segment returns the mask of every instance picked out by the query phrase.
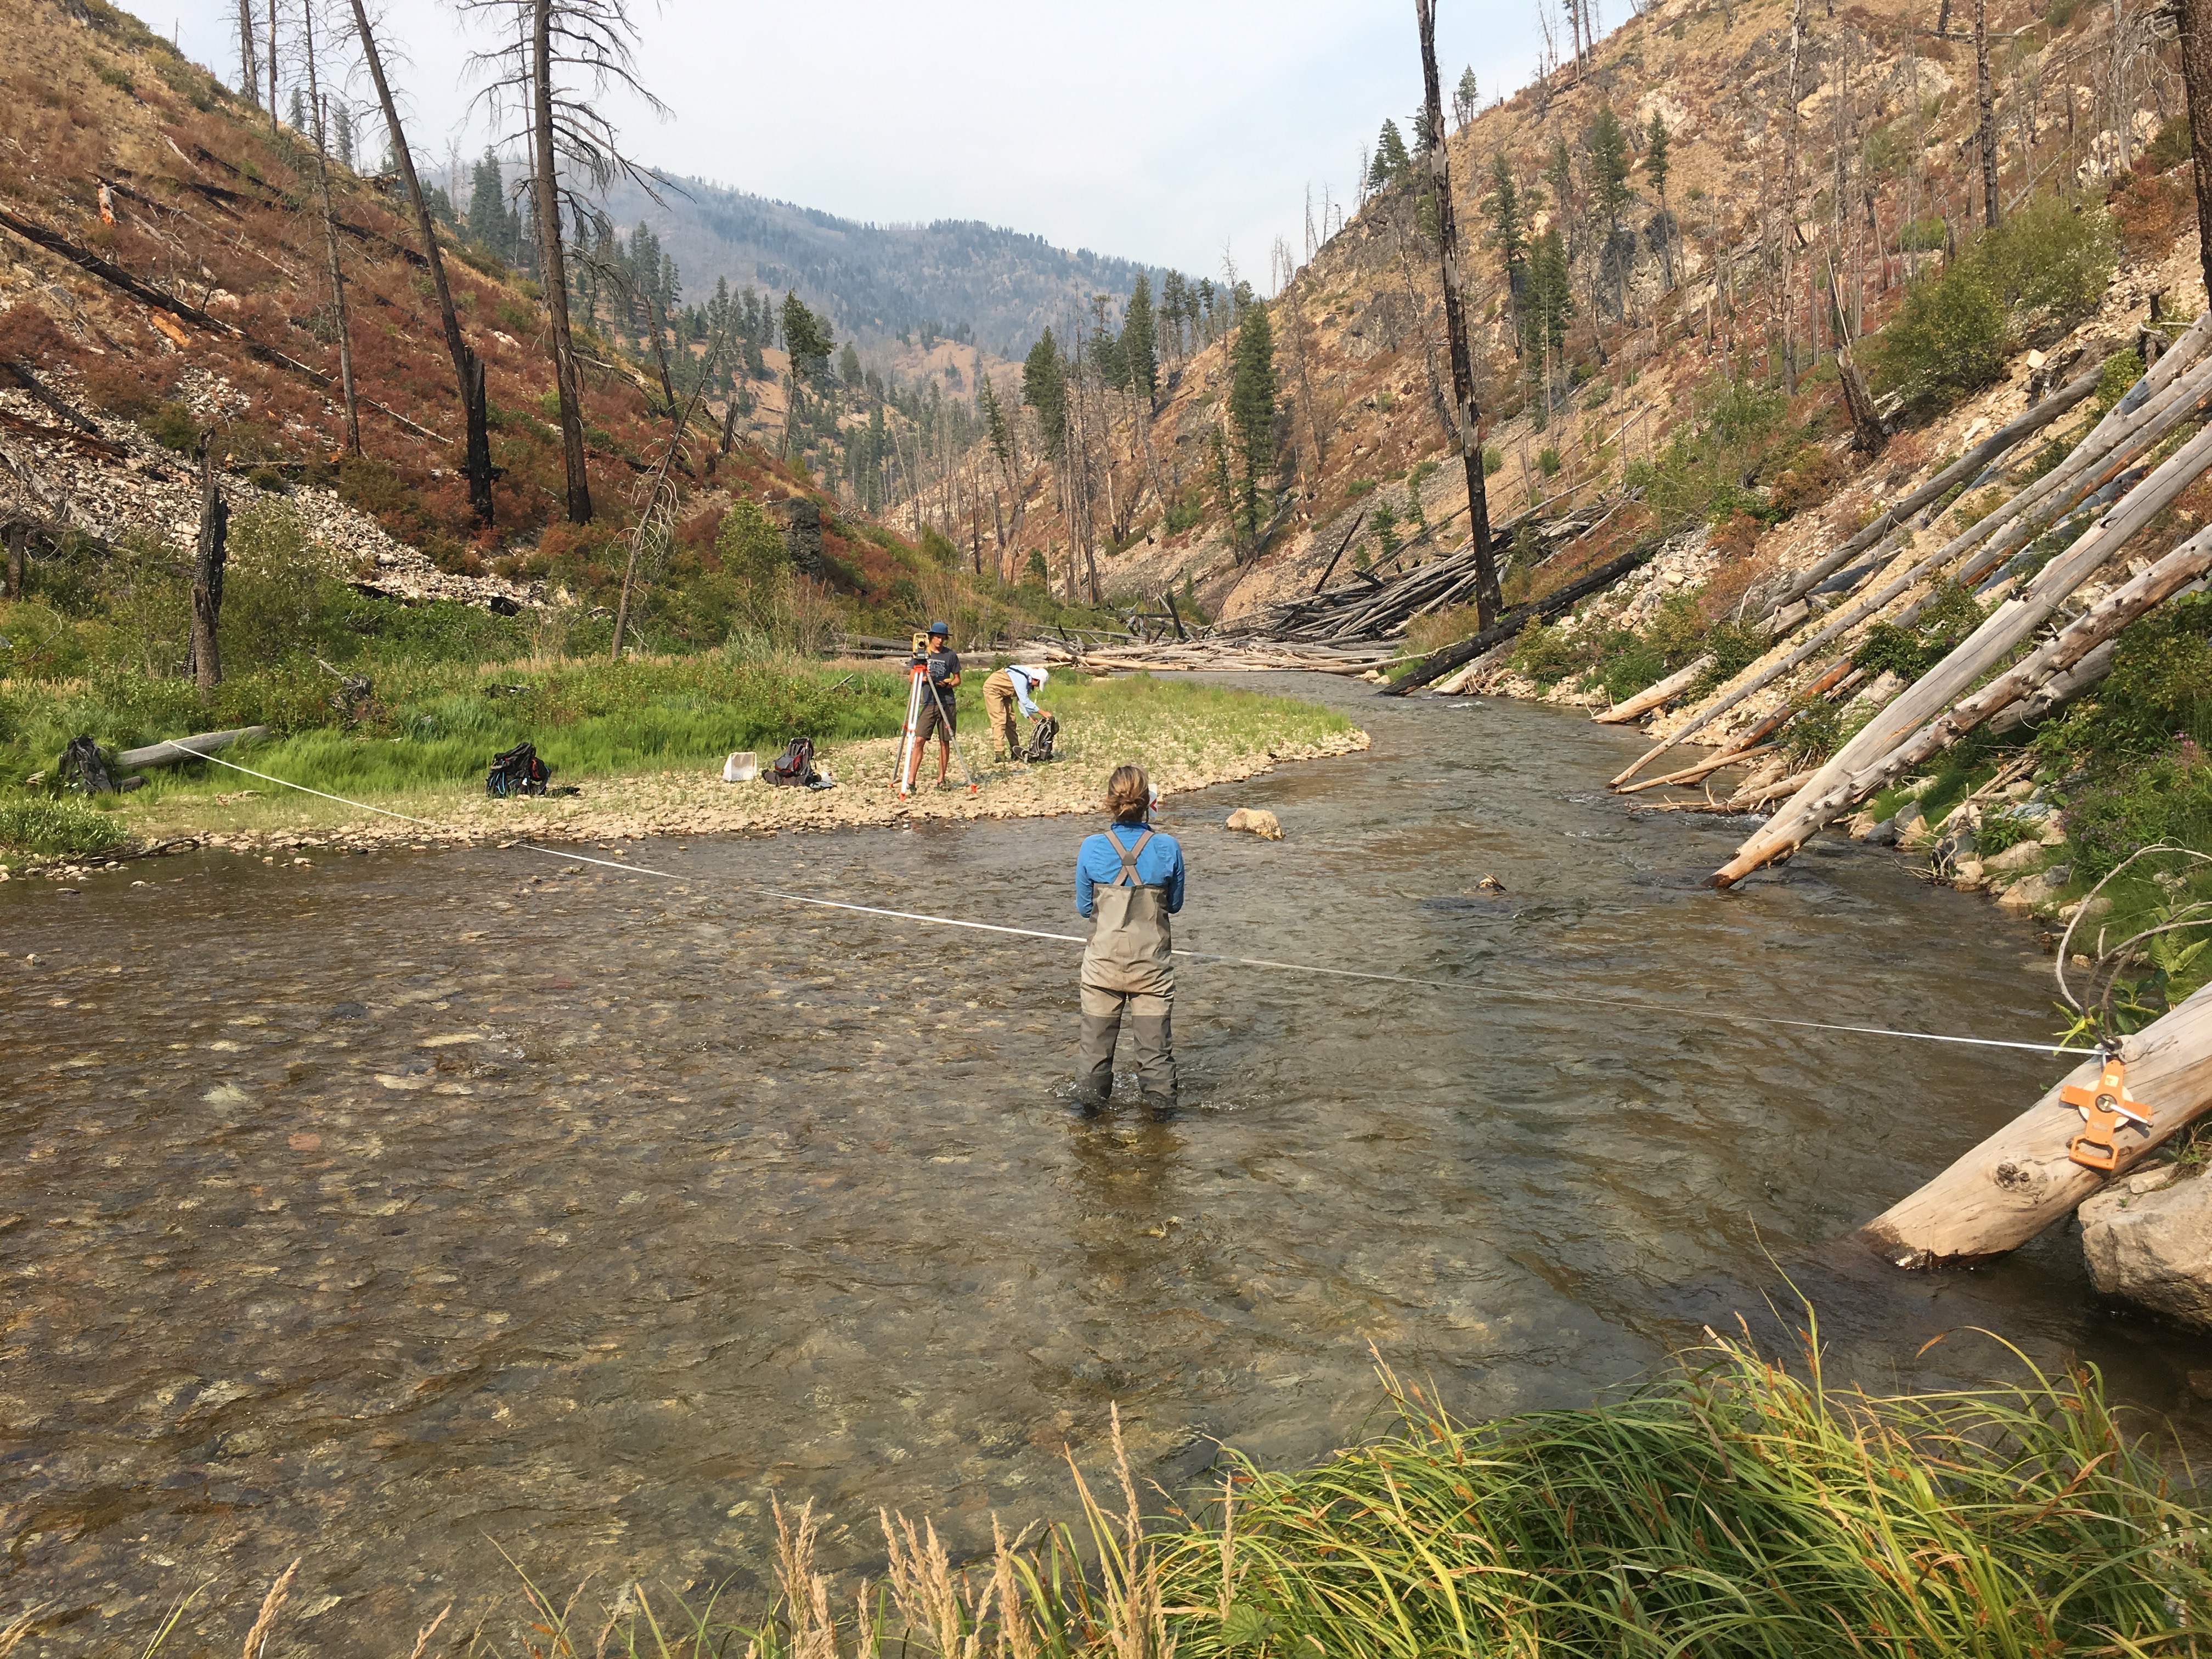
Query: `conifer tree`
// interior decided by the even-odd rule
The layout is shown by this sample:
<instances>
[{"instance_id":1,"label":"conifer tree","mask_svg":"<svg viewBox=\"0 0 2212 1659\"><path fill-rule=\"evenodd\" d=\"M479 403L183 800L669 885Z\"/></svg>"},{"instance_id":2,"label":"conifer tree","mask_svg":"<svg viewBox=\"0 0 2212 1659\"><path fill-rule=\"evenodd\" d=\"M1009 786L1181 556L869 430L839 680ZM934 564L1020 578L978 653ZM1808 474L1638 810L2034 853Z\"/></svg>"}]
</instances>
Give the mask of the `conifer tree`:
<instances>
[{"instance_id":1,"label":"conifer tree","mask_svg":"<svg viewBox=\"0 0 2212 1659\"><path fill-rule=\"evenodd\" d=\"M1382 125L1367 182L1371 189L1384 189L1405 177L1412 167L1412 157L1395 119L1386 118Z\"/></svg>"},{"instance_id":2,"label":"conifer tree","mask_svg":"<svg viewBox=\"0 0 2212 1659\"><path fill-rule=\"evenodd\" d=\"M858 387L860 384L862 370L858 355L853 343L848 340L842 349L839 360L839 380L848 387Z\"/></svg>"},{"instance_id":3,"label":"conifer tree","mask_svg":"<svg viewBox=\"0 0 2212 1659\"><path fill-rule=\"evenodd\" d=\"M1651 115L1646 134L1646 152L1643 164L1660 206L1659 224L1662 260L1669 283L1673 279L1670 245L1671 240L1667 204L1667 185L1670 166L1670 134L1660 113L1656 109Z\"/></svg>"},{"instance_id":4,"label":"conifer tree","mask_svg":"<svg viewBox=\"0 0 2212 1659\"><path fill-rule=\"evenodd\" d=\"M1510 289L1516 289L1528 242L1519 191L1505 156L1501 153L1494 158L1492 173L1492 190L1486 203L1493 223L1494 238Z\"/></svg>"},{"instance_id":5,"label":"conifer tree","mask_svg":"<svg viewBox=\"0 0 2212 1659\"><path fill-rule=\"evenodd\" d=\"M1631 164L1626 133L1610 104L1600 106L1586 137L1593 213L1606 228L1602 264L1612 270L1620 285L1620 304L1625 315L1626 275L1619 247L1621 211L1634 195L1627 182Z\"/></svg>"},{"instance_id":6,"label":"conifer tree","mask_svg":"<svg viewBox=\"0 0 2212 1659\"><path fill-rule=\"evenodd\" d=\"M1023 373L1023 402L1036 410L1047 458L1057 463L1063 453L1066 426L1066 387L1065 370L1051 328L1048 327L1025 357Z\"/></svg>"},{"instance_id":7,"label":"conifer tree","mask_svg":"<svg viewBox=\"0 0 2212 1659\"><path fill-rule=\"evenodd\" d=\"M1148 275L1140 271L1136 276L1126 310L1121 339L1121 355L1128 383L1150 407L1158 386L1155 318Z\"/></svg>"},{"instance_id":8,"label":"conifer tree","mask_svg":"<svg viewBox=\"0 0 2212 1659\"><path fill-rule=\"evenodd\" d=\"M1462 129L1472 121L1479 106L1478 83L1474 70L1469 66L1465 68L1454 94L1453 104L1457 126Z\"/></svg>"},{"instance_id":9,"label":"conifer tree","mask_svg":"<svg viewBox=\"0 0 2212 1659\"><path fill-rule=\"evenodd\" d=\"M356 135L353 118L349 106L342 100L334 106L331 125L334 139L336 158L342 166L352 171L356 164Z\"/></svg>"},{"instance_id":10,"label":"conifer tree","mask_svg":"<svg viewBox=\"0 0 2212 1659\"><path fill-rule=\"evenodd\" d=\"M1163 278L1159 318L1166 326L1166 342L1170 355L1179 361L1184 356L1183 329L1189 298L1185 279L1180 271L1170 269Z\"/></svg>"},{"instance_id":11,"label":"conifer tree","mask_svg":"<svg viewBox=\"0 0 2212 1659\"><path fill-rule=\"evenodd\" d=\"M510 222L506 204L502 171L495 152L489 145L473 171L465 228L471 239L488 252L504 260L511 260Z\"/></svg>"},{"instance_id":12,"label":"conifer tree","mask_svg":"<svg viewBox=\"0 0 2212 1659\"><path fill-rule=\"evenodd\" d=\"M1255 553L1261 526L1259 514L1260 490L1274 471L1273 427L1277 410L1277 388L1272 329L1266 306L1254 301L1244 308L1232 354L1233 376L1228 402L1242 471L1238 504L1240 522L1246 546Z\"/></svg>"}]
</instances>

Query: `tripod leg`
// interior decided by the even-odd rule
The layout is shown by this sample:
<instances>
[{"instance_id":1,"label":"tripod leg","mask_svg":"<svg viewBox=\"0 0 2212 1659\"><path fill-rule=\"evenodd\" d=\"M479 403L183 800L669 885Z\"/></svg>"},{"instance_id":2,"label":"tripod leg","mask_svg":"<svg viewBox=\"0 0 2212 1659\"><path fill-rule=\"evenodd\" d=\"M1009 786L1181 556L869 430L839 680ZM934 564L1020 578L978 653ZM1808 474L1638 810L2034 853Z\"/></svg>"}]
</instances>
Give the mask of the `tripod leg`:
<instances>
[{"instance_id":1,"label":"tripod leg","mask_svg":"<svg viewBox=\"0 0 2212 1659\"><path fill-rule=\"evenodd\" d=\"M919 772L920 746L918 732L923 687L927 682L925 670L910 677L909 697L896 759L893 781L895 793L902 800L913 791L908 775L910 761L915 771Z\"/></svg>"},{"instance_id":2,"label":"tripod leg","mask_svg":"<svg viewBox=\"0 0 2212 1659\"><path fill-rule=\"evenodd\" d=\"M964 781L970 794L977 793L977 786L961 752L948 708L933 682L929 682L931 694L936 700L942 723L941 729L955 758L958 761Z\"/></svg>"}]
</instances>

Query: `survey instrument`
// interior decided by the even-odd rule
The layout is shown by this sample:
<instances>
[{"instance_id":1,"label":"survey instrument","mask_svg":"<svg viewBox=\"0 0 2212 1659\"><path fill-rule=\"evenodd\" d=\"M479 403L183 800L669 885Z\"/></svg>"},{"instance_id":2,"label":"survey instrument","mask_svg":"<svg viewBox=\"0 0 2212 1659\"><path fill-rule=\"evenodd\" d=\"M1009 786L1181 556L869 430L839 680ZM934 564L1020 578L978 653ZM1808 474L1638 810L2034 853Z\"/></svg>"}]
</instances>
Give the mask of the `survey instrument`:
<instances>
[{"instance_id":1,"label":"survey instrument","mask_svg":"<svg viewBox=\"0 0 2212 1659\"><path fill-rule=\"evenodd\" d=\"M923 711L934 705L943 721L943 729L970 796L978 793L978 787L961 753L946 696L933 681L928 664L929 635L918 631L911 635L912 651L909 670L909 692L893 777L894 793L900 800L906 800L918 785L925 742L920 731ZM908 783L910 765L914 775L914 787Z\"/></svg>"}]
</instances>

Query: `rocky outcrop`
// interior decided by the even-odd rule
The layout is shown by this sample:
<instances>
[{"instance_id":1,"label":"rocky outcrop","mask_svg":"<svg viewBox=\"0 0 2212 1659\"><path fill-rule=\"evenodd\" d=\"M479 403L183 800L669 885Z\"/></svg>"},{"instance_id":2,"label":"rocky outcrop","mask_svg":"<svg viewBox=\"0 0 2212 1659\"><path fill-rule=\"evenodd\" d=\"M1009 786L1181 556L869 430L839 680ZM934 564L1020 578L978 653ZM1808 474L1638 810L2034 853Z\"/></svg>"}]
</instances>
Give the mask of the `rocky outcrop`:
<instances>
[{"instance_id":1,"label":"rocky outcrop","mask_svg":"<svg viewBox=\"0 0 2212 1659\"><path fill-rule=\"evenodd\" d=\"M2177 1166L2166 1165L2114 1182L2081 1204L2077 1212L2088 1269L2099 1291L2198 1328L2212 1329L2212 1180L2179 1179Z\"/></svg>"}]
</instances>

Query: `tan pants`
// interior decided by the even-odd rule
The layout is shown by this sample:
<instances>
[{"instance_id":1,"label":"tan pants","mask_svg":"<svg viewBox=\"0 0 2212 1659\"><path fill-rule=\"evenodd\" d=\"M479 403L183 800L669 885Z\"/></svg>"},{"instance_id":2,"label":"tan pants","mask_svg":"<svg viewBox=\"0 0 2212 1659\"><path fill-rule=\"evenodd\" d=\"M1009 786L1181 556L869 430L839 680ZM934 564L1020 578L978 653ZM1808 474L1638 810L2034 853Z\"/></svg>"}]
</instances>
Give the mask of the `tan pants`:
<instances>
[{"instance_id":1,"label":"tan pants","mask_svg":"<svg viewBox=\"0 0 2212 1659\"><path fill-rule=\"evenodd\" d=\"M1080 987L1082 1029L1078 1097L1086 1106L1103 1106L1110 1097L1116 1041L1126 1015L1131 1030L1143 1103L1158 1111L1173 1108L1177 1099L1177 1081L1171 1035L1172 981L1166 994L1113 992L1086 985Z\"/></svg>"},{"instance_id":2,"label":"tan pants","mask_svg":"<svg viewBox=\"0 0 2212 1659\"><path fill-rule=\"evenodd\" d=\"M995 741L1003 741L1007 760L1018 758L1025 746L1022 738L1018 714L1018 702L1010 679L1002 669L986 679L983 692L988 726Z\"/></svg>"}]
</instances>

